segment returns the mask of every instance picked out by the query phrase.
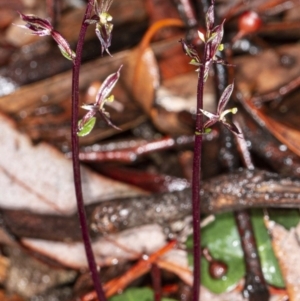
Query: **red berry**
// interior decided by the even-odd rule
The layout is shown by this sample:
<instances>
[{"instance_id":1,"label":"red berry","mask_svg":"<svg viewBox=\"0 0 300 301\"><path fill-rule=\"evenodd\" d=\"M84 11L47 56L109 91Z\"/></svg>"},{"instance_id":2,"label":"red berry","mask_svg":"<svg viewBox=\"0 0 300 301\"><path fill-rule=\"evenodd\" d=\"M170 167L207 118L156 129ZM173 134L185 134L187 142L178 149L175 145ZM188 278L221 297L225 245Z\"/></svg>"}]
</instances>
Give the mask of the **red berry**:
<instances>
[{"instance_id":1,"label":"red berry","mask_svg":"<svg viewBox=\"0 0 300 301\"><path fill-rule=\"evenodd\" d=\"M221 278L227 273L228 269L227 265L224 263L223 262L214 260L215 261L210 262L209 267L209 272L210 276L214 279L219 279Z\"/></svg>"},{"instance_id":2,"label":"red berry","mask_svg":"<svg viewBox=\"0 0 300 301\"><path fill-rule=\"evenodd\" d=\"M245 33L251 33L256 31L260 28L262 24L262 20L261 19L257 13L253 11L246 11L239 17L238 22L239 31L241 31Z\"/></svg>"}]
</instances>

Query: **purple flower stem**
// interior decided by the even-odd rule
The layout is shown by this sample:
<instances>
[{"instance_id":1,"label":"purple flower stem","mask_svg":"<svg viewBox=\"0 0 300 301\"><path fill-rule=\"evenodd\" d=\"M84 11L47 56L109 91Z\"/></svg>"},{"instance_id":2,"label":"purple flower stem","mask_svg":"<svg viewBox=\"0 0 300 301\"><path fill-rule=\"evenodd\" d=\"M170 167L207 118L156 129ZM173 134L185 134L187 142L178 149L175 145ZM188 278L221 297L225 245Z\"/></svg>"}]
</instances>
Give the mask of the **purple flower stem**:
<instances>
[{"instance_id":1,"label":"purple flower stem","mask_svg":"<svg viewBox=\"0 0 300 301\"><path fill-rule=\"evenodd\" d=\"M78 112L79 102L79 77L83 45L88 24L84 21L90 17L93 7L93 0L88 0L87 6L81 28L77 45L76 53L76 57L73 62L72 85L72 127L71 131L72 149L72 158L75 190L78 210L78 214L80 223L83 241L87 258L88 264L96 293L99 301L106 301L106 299L99 277L96 263L94 257L91 244L84 205L81 182L81 178L79 156L79 139L77 133L77 129L79 116Z\"/></svg>"},{"instance_id":2,"label":"purple flower stem","mask_svg":"<svg viewBox=\"0 0 300 301\"><path fill-rule=\"evenodd\" d=\"M161 271L159 267L158 267L156 263L152 264L151 271L152 285L154 292L154 301L161 301Z\"/></svg>"},{"instance_id":3,"label":"purple flower stem","mask_svg":"<svg viewBox=\"0 0 300 301\"><path fill-rule=\"evenodd\" d=\"M201 168L202 154L203 123L203 116L199 109L203 109L203 101L204 79L205 64L207 59L207 44L205 44L203 57L202 60L202 64L200 68L198 77L197 96L197 109L195 129L195 135L194 154L193 163L192 186L192 197L193 219L193 255L194 259L193 282L193 301L197 301L200 300L201 266L201 244L200 221L200 204L201 200L200 195Z\"/></svg>"}]
</instances>

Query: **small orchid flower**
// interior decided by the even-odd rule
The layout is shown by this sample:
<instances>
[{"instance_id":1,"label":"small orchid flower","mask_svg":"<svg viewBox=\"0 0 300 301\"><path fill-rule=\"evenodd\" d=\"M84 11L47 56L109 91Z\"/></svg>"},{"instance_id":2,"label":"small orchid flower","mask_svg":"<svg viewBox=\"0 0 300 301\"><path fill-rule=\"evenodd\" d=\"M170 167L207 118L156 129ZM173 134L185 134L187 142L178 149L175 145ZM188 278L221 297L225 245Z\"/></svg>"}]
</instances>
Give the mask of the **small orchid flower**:
<instances>
[{"instance_id":1,"label":"small orchid flower","mask_svg":"<svg viewBox=\"0 0 300 301\"><path fill-rule=\"evenodd\" d=\"M58 46L61 52L64 56L65 57L70 60L74 60L76 56L75 52L70 48L70 46L66 40L62 37L60 33L56 31L48 20L40 18L36 16L32 15L25 15L19 12L20 16L23 21L28 22L24 25L20 25L20 27L26 28L30 30L31 30L32 34L40 36L50 36L54 39Z\"/></svg>"},{"instance_id":2,"label":"small orchid flower","mask_svg":"<svg viewBox=\"0 0 300 301\"><path fill-rule=\"evenodd\" d=\"M104 51L106 51L111 57L111 55L108 49L109 48L111 44L113 25L111 22L113 18L112 17L108 12L113 0L102 0L99 7L98 8L97 0L95 0L95 9L96 15L92 16L90 20L86 20L87 23L92 24L96 23L96 27L95 31L101 45L101 52L103 56Z\"/></svg>"},{"instance_id":3,"label":"small orchid flower","mask_svg":"<svg viewBox=\"0 0 300 301\"><path fill-rule=\"evenodd\" d=\"M240 133L238 129L235 125L234 123L230 123L227 121L225 116L230 113L235 114L237 113L237 108L234 108L225 110L225 108L229 100L233 90L234 86L234 84L229 84L223 92L221 96L218 104L217 111L216 113L211 113L202 109L200 109L200 110L204 116L208 117L208 120L204 125L204 127L203 125L204 131L208 129L213 125L218 122L222 123L229 130L236 135L240 135Z\"/></svg>"},{"instance_id":4,"label":"small orchid flower","mask_svg":"<svg viewBox=\"0 0 300 301\"><path fill-rule=\"evenodd\" d=\"M190 62L191 65L194 65L198 67L201 66L201 61L197 51L193 45L189 44L188 44L183 40L182 39L178 41L182 44L182 46L183 50L187 56L189 56L192 60ZM195 70L198 71L199 71L199 69Z\"/></svg>"},{"instance_id":5,"label":"small orchid flower","mask_svg":"<svg viewBox=\"0 0 300 301\"><path fill-rule=\"evenodd\" d=\"M51 24L48 20L40 18L36 16L32 15L25 15L19 12L20 16L23 21L28 22L24 25L19 25L19 27L26 28L32 31L32 34L40 36L44 36L51 35L53 28Z\"/></svg>"},{"instance_id":6,"label":"small orchid flower","mask_svg":"<svg viewBox=\"0 0 300 301\"><path fill-rule=\"evenodd\" d=\"M95 125L96 119L95 115L99 114L105 121L108 125L118 130L121 130L111 122L109 113L105 110L104 106L107 102L111 102L115 99L113 95L109 95L116 84L120 76L120 71L123 65L121 65L117 72L112 74L107 77L99 89L96 96L96 100L94 104L85 104L81 107L88 111L84 116L78 123L78 136L85 136L89 134Z\"/></svg>"}]
</instances>

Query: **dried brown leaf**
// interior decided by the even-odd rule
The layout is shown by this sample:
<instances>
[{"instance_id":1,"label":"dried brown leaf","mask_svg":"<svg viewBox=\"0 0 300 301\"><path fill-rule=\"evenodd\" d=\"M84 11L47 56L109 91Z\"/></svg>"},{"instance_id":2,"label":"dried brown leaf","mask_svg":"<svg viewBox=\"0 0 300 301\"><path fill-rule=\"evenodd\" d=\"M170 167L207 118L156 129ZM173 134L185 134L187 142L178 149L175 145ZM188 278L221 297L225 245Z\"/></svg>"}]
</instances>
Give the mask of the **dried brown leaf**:
<instances>
[{"instance_id":1,"label":"dried brown leaf","mask_svg":"<svg viewBox=\"0 0 300 301\"><path fill-rule=\"evenodd\" d=\"M153 105L155 94L156 89L158 88L160 79L158 65L154 53L151 48L142 49L138 47L132 51L128 56L127 63L124 67L123 75L122 79L124 79L134 98L140 105L147 114L149 111Z\"/></svg>"},{"instance_id":2,"label":"dried brown leaf","mask_svg":"<svg viewBox=\"0 0 300 301\"><path fill-rule=\"evenodd\" d=\"M300 257L300 224L298 224L297 228L293 228L289 230L287 230L282 226L272 221L265 220L265 222L268 229L272 238L272 243L274 251L279 263L283 276L290 301L296 301L300 300L300 271L299 267Z\"/></svg>"},{"instance_id":3,"label":"dried brown leaf","mask_svg":"<svg viewBox=\"0 0 300 301\"><path fill-rule=\"evenodd\" d=\"M75 190L74 191L72 164L70 160L66 159L63 154L51 146L45 143L41 143L35 146L31 142L27 136L23 135L16 130L12 121L3 115L0 115L0 192L0 207L4 208L19 209L25 209L40 213L67 214L71 214L76 211ZM140 194L141 190L135 188L129 185L114 181L97 174L82 166L83 189L85 196L85 200L86 204L92 203L96 201L112 198L118 196L132 195Z\"/></svg>"},{"instance_id":4,"label":"dried brown leaf","mask_svg":"<svg viewBox=\"0 0 300 301\"><path fill-rule=\"evenodd\" d=\"M97 265L102 266L112 265L117 263L120 261L138 259L144 254L150 254L156 251L165 245L165 235L162 228L157 225L146 225L144 226L126 230L117 234L101 238L93 242L92 247ZM87 262L83 244L80 242L76 242L70 243L49 241L38 239L24 239L20 240L26 247L42 254L62 264L62 265L76 269L87 268Z\"/></svg>"}]
</instances>

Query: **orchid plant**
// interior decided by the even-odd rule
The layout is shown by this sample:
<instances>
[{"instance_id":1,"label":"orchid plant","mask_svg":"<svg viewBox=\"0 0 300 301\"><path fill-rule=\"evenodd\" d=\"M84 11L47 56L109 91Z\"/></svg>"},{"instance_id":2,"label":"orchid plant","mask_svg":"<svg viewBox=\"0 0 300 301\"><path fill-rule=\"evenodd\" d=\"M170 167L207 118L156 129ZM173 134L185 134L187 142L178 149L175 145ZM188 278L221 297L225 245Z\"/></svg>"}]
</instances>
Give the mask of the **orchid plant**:
<instances>
[{"instance_id":1,"label":"orchid plant","mask_svg":"<svg viewBox=\"0 0 300 301\"><path fill-rule=\"evenodd\" d=\"M26 15L19 12L21 19L27 23L20 26L30 30L32 34L40 36L51 36L57 44L63 56L73 62L72 85L72 128L71 132L72 142L72 157L74 177L74 184L78 210L78 214L88 263L98 300L101 301L107 301L99 278L97 265L95 261L91 244L85 211L81 183L81 176L79 158L79 141L77 137L87 135L94 128L97 114L105 120L108 125L118 129L111 121L109 114L103 106L108 102L113 101L114 97L110 94L120 76L121 66L116 73L110 75L105 79L96 96L95 104L86 104L81 107L89 111L84 116L78 123L79 83L79 74L81 63L81 56L84 43L84 39L87 28L90 24L96 24L95 28L95 32L101 44L101 55L105 51L110 55L108 48L111 44L112 32L113 26L111 22L112 18L108 12L113 0L102 0L99 7L96 0L88 0L86 9L79 36L76 52L73 51L65 38L57 31L53 27L49 21L33 15Z\"/></svg>"},{"instance_id":2,"label":"orchid plant","mask_svg":"<svg viewBox=\"0 0 300 301\"><path fill-rule=\"evenodd\" d=\"M114 96L109 94L110 93L119 79L122 66L121 65L117 72L112 74L107 77L99 89L96 96L96 100L94 104L85 104L80 107L88 111L83 118L79 121L78 126L78 135L83 136L88 135L92 130L95 124L96 120L95 114L98 114L105 120L108 125L118 130L121 130L111 122L109 113L105 110L104 106L107 102L111 102L114 100Z\"/></svg>"},{"instance_id":3,"label":"orchid plant","mask_svg":"<svg viewBox=\"0 0 300 301\"><path fill-rule=\"evenodd\" d=\"M238 128L232 123L226 120L226 115L229 113L235 114L238 108L227 109L225 108L229 100L234 88L234 84L228 85L223 92L219 100L216 113L211 113L203 109L203 99L204 85L208 77L210 68L214 63L227 64L218 57L218 51L222 51L224 47L222 43L224 32L224 21L219 25L215 26L214 9L214 1L213 1L206 14L206 35L198 31L199 40L204 44L204 49L202 59L193 45L189 45L183 40L180 41L182 45L184 53L191 58L190 64L197 66L198 77L197 98L197 110L195 126L195 137L192 180L192 195L193 217L193 245L194 267L193 301L199 300L201 279L200 278L201 260L201 238L199 229L200 227L200 203L201 201L200 194L202 151L202 135L210 131L211 126L219 122L236 135L240 135ZM204 124L203 117L205 115L208 119Z\"/></svg>"},{"instance_id":4,"label":"orchid plant","mask_svg":"<svg viewBox=\"0 0 300 301\"><path fill-rule=\"evenodd\" d=\"M101 53L103 54L105 50L111 57L111 55L108 48L109 48L111 44L113 25L111 22L113 18L112 17L108 12L109 9L113 1L114 0L107 0L105 1L101 1L100 5L99 7L97 1L94 2L95 10L95 15L85 21L88 24L96 24L96 27L95 32L100 42L101 46Z\"/></svg>"},{"instance_id":5,"label":"orchid plant","mask_svg":"<svg viewBox=\"0 0 300 301\"><path fill-rule=\"evenodd\" d=\"M214 20L214 5L211 5L206 15L206 24L207 30L206 37L202 32L198 31L198 35L200 39L206 46L205 48L207 52L205 58L206 58L205 62L201 62L200 56L197 51L193 45L188 45L185 41L181 40L180 41L182 44L184 52L191 58L190 64L194 65L198 67L195 71L199 72L202 66L204 70L204 74L203 83L207 80L210 68L213 63L227 64L222 60L217 57L217 52L223 50L224 46L221 42L223 37L224 31L223 27L224 21L219 25L213 28ZM234 84L232 83L226 87L221 96L218 102L217 111L216 113L211 113L201 108L198 110L209 119L205 122L203 126L203 131L197 134L206 133L210 132L210 127L218 122L222 124L233 133L238 136L240 133L237 127L232 123L227 121L225 117L228 113L237 114L237 108L225 109L227 104L228 103L234 88Z\"/></svg>"}]
</instances>

